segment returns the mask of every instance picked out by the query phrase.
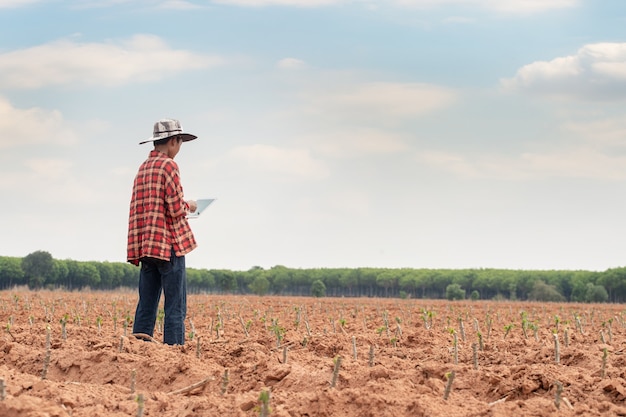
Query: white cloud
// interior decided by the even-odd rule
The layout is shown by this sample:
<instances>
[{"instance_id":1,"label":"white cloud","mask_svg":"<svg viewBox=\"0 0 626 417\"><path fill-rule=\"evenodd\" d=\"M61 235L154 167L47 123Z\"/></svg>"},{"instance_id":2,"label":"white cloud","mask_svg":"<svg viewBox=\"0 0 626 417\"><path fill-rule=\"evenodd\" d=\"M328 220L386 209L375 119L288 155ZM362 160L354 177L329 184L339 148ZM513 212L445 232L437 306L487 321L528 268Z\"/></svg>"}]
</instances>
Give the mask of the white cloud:
<instances>
[{"instance_id":1,"label":"white cloud","mask_svg":"<svg viewBox=\"0 0 626 417\"><path fill-rule=\"evenodd\" d=\"M225 61L221 57L198 54L189 51L172 49L158 37L147 35L136 35L126 41L101 43L80 43L70 40L62 40L21 50L0 54L0 86L4 88L37 88L48 85L59 85L75 83L97 85L117 85L132 82L156 81L170 75L190 70L210 68L221 64Z\"/></svg>"},{"instance_id":2,"label":"white cloud","mask_svg":"<svg viewBox=\"0 0 626 417\"><path fill-rule=\"evenodd\" d=\"M293 58L285 58L278 61L277 66L278 68L283 69L291 70L294 69L301 69L306 67L306 63L303 61L299 59Z\"/></svg>"},{"instance_id":3,"label":"white cloud","mask_svg":"<svg viewBox=\"0 0 626 417\"><path fill-rule=\"evenodd\" d=\"M373 82L349 85L337 86L333 91L317 91L306 94L306 99L317 111L341 118L347 117L384 124L390 124L448 106L455 100L456 95L452 90L434 85L412 83Z\"/></svg>"},{"instance_id":4,"label":"white cloud","mask_svg":"<svg viewBox=\"0 0 626 417\"><path fill-rule=\"evenodd\" d=\"M583 99L599 100L608 99L626 99L626 47L626 43L597 43L583 46L574 56L558 57L550 61L540 61L529 64L518 70L514 78L501 80L502 86L508 90L518 90L560 97L575 97Z\"/></svg>"},{"instance_id":5,"label":"white cloud","mask_svg":"<svg viewBox=\"0 0 626 417\"><path fill-rule=\"evenodd\" d=\"M469 178L486 178L504 180L538 179L550 177L569 178L581 178L601 180L626 180L626 155L614 155L590 145L580 145L558 150L548 150L540 152L528 152L515 156L510 156L498 154L470 155L441 151L420 151L417 155L418 161L440 170L449 172L460 177Z\"/></svg>"},{"instance_id":6,"label":"white cloud","mask_svg":"<svg viewBox=\"0 0 626 417\"><path fill-rule=\"evenodd\" d=\"M339 131L334 129L330 132L312 136L301 137L314 149L321 154L327 155L333 157L344 158L359 157L363 155L372 154L377 155L395 153L408 150L407 142L409 138L404 134L368 128L354 128L356 129Z\"/></svg>"},{"instance_id":7,"label":"white cloud","mask_svg":"<svg viewBox=\"0 0 626 417\"><path fill-rule=\"evenodd\" d=\"M13 148L35 144L43 144L47 143L60 144L69 144L74 143L77 139L77 135L67 124L64 120L60 112L41 109L36 107L27 109L18 109L12 106L10 102L0 97L0 131L3 133L0 136L0 149Z\"/></svg>"},{"instance_id":8,"label":"white cloud","mask_svg":"<svg viewBox=\"0 0 626 417\"><path fill-rule=\"evenodd\" d=\"M342 3L346 3L349 1L343 0L216 0L215 3L240 6L258 7L271 6L284 6L307 7L313 7L324 6Z\"/></svg>"},{"instance_id":9,"label":"white cloud","mask_svg":"<svg viewBox=\"0 0 626 417\"><path fill-rule=\"evenodd\" d=\"M158 7L162 9L175 10L193 10L200 9L203 7L189 1L179 0L168 0L162 2Z\"/></svg>"},{"instance_id":10,"label":"white cloud","mask_svg":"<svg viewBox=\"0 0 626 417\"><path fill-rule=\"evenodd\" d=\"M21 168L5 169L0 178L0 188L5 195L12 195L16 200L31 201L38 205L49 204L78 205L100 204L104 200L101 184L87 181L84 174L76 174L74 163L70 160L59 158L34 157L21 160Z\"/></svg>"},{"instance_id":11,"label":"white cloud","mask_svg":"<svg viewBox=\"0 0 626 417\"><path fill-rule=\"evenodd\" d=\"M233 148L229 156L237 162L242 164L244 169L259 173L279 174L285 179L309 179L316 180L326 178L329 174L328 168L321 162L313 158L308 150L300 149L285 149L273 146L260 144Z\"/></svg>"},{"instance_id":12,"label":"white cloud","mask_svg":"<svg viewBox=\"0 0 626 417\"><path fill-rule=\"evenodd\" d=\"M43 1L41 0L0 0L0 9L7 8L16 8L24 6L27 6L34 3L41 2Z\"/></svg>"},{"instance_id":13,"label":"white cloud","mask_svg":"<svg viewBox=\"0 0 626 417\"><path fill-rule=\"evenodd\" d=\"M45 158L33 158L25 161L25 164L36 177L41 179L44 178L50 179L52 178L56 179L58 178L67 177L72 166L72 162L63 159Z\"/></svg>"},{"instance_id":14,"label":"white cloud","mask_svg":"<svg viewBox=\"0 0 626 417\"><path fill-rule=\"evenodd\" d=\"M395 4L405 7L430 8L444 6L444 5L457 6L479 7L480 8L508 14L531 14L544 12L552 10L575 7L579 4L579 0L394 0Z\"/></svg>"},{"instance_id":15,"label":"white cloud","mask_svg":"<svg viewBox=\"0 0 626 417\"><path fill-rule=\"evenodd\" d=\"M622 118L607 118L588 121L579 120L568 122L563 125L564 130L575 134L584 140L587 144L606 149L626 149L626 121Z\"/></svg>"}]
</instances>

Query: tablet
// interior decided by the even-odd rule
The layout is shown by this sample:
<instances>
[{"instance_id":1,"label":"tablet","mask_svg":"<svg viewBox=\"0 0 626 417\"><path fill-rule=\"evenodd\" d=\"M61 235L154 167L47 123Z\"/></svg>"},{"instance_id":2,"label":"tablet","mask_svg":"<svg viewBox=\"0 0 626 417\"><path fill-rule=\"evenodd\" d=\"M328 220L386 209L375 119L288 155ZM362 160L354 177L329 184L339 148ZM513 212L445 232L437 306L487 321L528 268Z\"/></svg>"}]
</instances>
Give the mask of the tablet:
<instances>
[{"instance_id":1,"label":"tablet","mask_svg":"<svg viewBox=\"0 0 626 417\"><path fill-rule=\"evenodd\" d=\"M202 212L211 204L216 200L214 199L199 199L197 200L196 201L197 207L196 211L188 213L187 216L189 218L195 218L199 217Z\"/></svg>"}]
</instances>

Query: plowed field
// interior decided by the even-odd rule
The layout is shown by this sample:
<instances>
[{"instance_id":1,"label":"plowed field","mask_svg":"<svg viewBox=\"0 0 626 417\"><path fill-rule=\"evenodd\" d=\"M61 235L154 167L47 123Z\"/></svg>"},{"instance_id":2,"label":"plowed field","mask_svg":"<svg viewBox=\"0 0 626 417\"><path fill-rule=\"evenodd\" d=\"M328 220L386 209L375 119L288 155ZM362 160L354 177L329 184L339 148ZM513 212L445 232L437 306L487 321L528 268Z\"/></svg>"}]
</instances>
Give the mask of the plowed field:
<instances>
[{"instance_id":1,"label":"plowed field","mask_svg":"<svg viewBox=\"0 0 626 417\"><path fill-rule=\"evenodd\" d=\"M599 416L626 415L626 370L624 306L510 302L409 300L352 298L322 298L192 295L188 298L187 345L171 347L158 342L162 336L157 325L154 342L141 341L129 335L136 301L135 293L43 292L0 292L0 375L5 387L4 399L0 401L0 417L37 416L256 416L268 411L270 416ZM262 393L269 394L265 410Z\"/></svg>"}]
</instances>

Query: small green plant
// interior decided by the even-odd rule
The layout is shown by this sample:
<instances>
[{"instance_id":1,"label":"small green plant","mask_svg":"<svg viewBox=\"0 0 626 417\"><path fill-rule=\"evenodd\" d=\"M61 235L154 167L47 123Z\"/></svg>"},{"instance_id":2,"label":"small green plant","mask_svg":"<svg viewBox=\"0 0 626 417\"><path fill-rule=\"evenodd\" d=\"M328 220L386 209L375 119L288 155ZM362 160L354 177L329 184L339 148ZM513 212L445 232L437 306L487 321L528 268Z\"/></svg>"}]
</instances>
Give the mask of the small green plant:
<instances>
[{"instance_id":1,"label":"small green plant","mask_svg":"<svg viewBox=\"0 0 626 417\"><path fill-rule=\"evenodd\" d=\"M397 346L398 339L395 337L394 337L390 339L390 342L394 348Z\"/></svg>"},{"instance_id":2,"label":"small green plant","mask_svg":"<svg viewBox=\"0 0 626 417\"><path fill-rule=\"evenodd\" d=\"M271 412L270 403L270 391L262 390L259 396L260 405L259 408L260 411L259 416L262 417L267 417L269 416Z\"/></svg>"},{"instance_id":3,"label":"small green plant","mask_svg":"<svg viewBox=\"0 0 626 417\"><path fill-rule=\"evenodd\" d=\"M527 313L524 311L523 311L520 313L521 317L521 321L522 331L525 339L527 339L528 338L527 331L529 324L527 317Z\"/></svg>"},{"instance_id":4,"label":"small green plant","mask_svg":"<svg viewBox=\"0 0 626 417\"><path fill-rule=\"evenodd\" d=\"M270 329L274 334L276 338L277 343L277 347L280 347L281 343L284 338L286 332L285 328L279 325L278 320L279 319L273 319L272 321L272 325Z\"/></svg>"},{"instance_id":5,"label":"small green plant","mask_svg":"<svg viewBox=\"0 0 626 417\"><path fill-rule=\"evenodd\" d=\"M452 387L453 381L455 377L455 373L456 372L452 371L445 374L445 375L448 381L445 388L443 400L447 400L452 390Z\"/></svg>"},{"instance_id":6,"label":"small green plant","mask_svg":"<svg viewBox=\"0 0 626 417\"><path fill-rule=\"evenodd\" d=\"M333 361L334 363L334 368L331 383L330 382L331 389L335 387L339 372L341 366L342 358L341 356L336 356Z\"/></svg>"},{"instance_id":7,"label":"small green plant","mask_svg":"<svg viewBox=\"0 0 626 417\"><path fill-rule=\"evenodd\" d=\"M60 320L60 321L62 328L62 339L65 340L67 339L66 326L67 323L69 318L69 314L67 313L65 313L63 317Z\"/></svg>"},{"instance_id":8,"label":"small green plant","mask_svg":"<svg viewBox=\"0 0 626 417\"><path fill-rule=\"evenodd\" d=\"M137 412L137 417L143 417L144 409L144 399L143 394L138 394L137 398L136 396L137 405L138 403Z\"/></svg>"},{"instance_id":9,"label":"small green plant","mask_svg":"<svg viewBox=\"0 0 626 417\"><path fill-rule=\"evenodd\" d=\"M102 324L102 320L103 322L102 316L98 316L96 319L96 323L98 331L98 334L102 333L101 332Z\"/></svg>"},{"instance_id":10,"label":"small green plant","mask_svg":"<svg viewBox=\"0 0 626 417\"><path fill-rule=\"evenodd\" d=\"M5 329L6 331L11 337L13 341L17 341L16 340L15 336L11 333L11 322L9 321L6 325Z\"/></svg>"},{"instance_id":11,"label":"small green plant","mask_svg":"<svg viewBox=\"0 0 626 417\"><path fill-rule=\"evenodd\" d=\"M601 378L604 379L606 375L606 367L608 356L608 352L607 348L603 348L602 364L601 373Z\"/></svg>"},{"instance_id":12,"label":"small green plant","mask_svg":"<svg viewBox=\"0 0 626 417\"><path fill-rule=\"evenodd\" d=\"M511 330L514 326L514 324L512 323L504 326L505 333L503 339L506 339L507 335L509 334Z\"/></svg>"}]
</instances>

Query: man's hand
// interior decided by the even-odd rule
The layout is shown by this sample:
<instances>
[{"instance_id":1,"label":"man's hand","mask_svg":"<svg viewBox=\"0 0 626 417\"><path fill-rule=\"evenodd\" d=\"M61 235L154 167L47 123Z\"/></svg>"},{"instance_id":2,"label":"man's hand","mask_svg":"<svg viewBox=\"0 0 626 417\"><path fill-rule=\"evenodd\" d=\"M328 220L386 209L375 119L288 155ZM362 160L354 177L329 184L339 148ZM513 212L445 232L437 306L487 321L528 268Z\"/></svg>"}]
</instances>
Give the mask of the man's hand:
<instances>
[{"instance_id":1,"label":"man's hand","mask_svg":"<svg viewBox=\"0 0 626 417\"><path fill-rule=\"evenodd\" d=\"M197 210L197 205L196 201L192 200L188 200L187 203L189 207L189 212L193 213L194 212Z\"/></svg>"}]
</instances>

